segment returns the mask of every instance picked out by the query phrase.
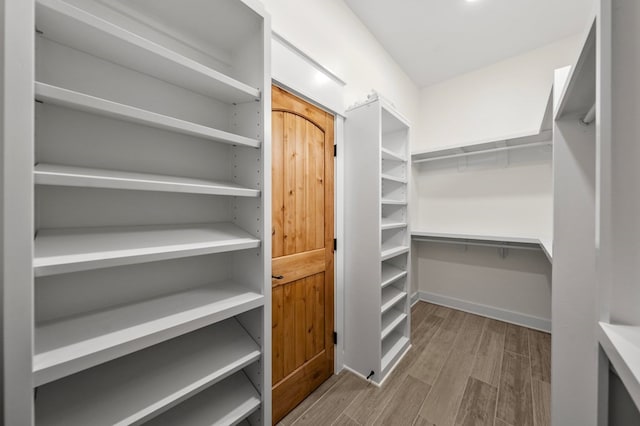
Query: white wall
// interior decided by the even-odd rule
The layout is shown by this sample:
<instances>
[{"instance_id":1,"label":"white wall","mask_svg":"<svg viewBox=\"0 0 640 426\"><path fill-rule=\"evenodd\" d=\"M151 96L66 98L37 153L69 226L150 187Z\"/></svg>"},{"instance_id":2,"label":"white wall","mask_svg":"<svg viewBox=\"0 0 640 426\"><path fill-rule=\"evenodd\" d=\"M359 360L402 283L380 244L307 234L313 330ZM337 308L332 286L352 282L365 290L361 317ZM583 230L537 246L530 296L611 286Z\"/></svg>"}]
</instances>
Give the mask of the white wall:
<instances>
[{"instance_id":1,"label":"white wall","mask_svg":"<svg viewBox=\"0 0 640 426\"><path fill-rule=\"evenodd\" d=\"M497 318L549 331L551 326L551 266L543 253L513 249L508 250L504 258L500 256L497 248L421 243L415 243L413 248L417 253L417 264L414 268L423 278L419 296L435 302Z\"/></svg>"},{"instance_id":2,"label":"white wall","mask_svg":"<svg viewBox=\"0 0 640 426\"><path fill-rule=\"evenodd\" d=\"M417 116L419 97L419 89L394 61L369 31L342 0L306 0L302 1L280 0L262 0L272 17L272 27L274 31L319 63L333 72L345 82L345 106L364 100L373 88L394 104L398 110L413 123Z\"/></svg>"},{"instance_id":3,"label":"white wall","mask_svg":"<svg viewBox=\"0 0 640 426\"><path fill-rule=\"evenodd\" d=\"M422 89L420 99L419 124L417 128L419 136L412 148L416 151L443 146L462 145L487 140L505 139L511 136L535 131L539 129L553 82L553 70L572 63L576 57L581 39L578 35L489 66Z\"/></svg>"}]
</instances>

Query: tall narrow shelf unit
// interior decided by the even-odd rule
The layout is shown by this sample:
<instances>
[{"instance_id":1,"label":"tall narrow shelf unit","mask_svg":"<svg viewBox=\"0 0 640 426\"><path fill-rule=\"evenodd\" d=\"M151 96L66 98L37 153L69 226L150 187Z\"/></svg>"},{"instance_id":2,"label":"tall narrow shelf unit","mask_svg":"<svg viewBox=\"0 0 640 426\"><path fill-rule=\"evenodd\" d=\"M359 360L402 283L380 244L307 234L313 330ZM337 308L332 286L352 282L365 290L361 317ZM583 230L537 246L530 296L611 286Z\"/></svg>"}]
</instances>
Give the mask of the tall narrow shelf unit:
<instances>
[{"instance_id":1,"label":"tall narrow shelf unit","mask_svg":"<svg viewBox=\"0 0 640 426\"><path fill-rule=\"evenodd\" d=\"M34 165L35 231L33 267L34 281L34 349L33 362L35 425L192 424L267 424L271 422L270 369L270 197L270 22L261 3L255 0L138 0L35 0L35 154Z\"/></svg>"},{"instance_id":2,"label":"tall narrow shelf unit","mask_svg":"<svg viewBox=\"0 0 640 426\"><path fill-rule=\"evenodd\" d=\"M345 155L346 166L345 243L346 263L345 332L345 365L362 376L370 378L379 385L410 346L409 278L410 264L410 236L408 226L408 179L410 175L409 152L409 124L389 103L377 96L372 96L366 102L347 111Z\"/></svg>"}]
</instances>

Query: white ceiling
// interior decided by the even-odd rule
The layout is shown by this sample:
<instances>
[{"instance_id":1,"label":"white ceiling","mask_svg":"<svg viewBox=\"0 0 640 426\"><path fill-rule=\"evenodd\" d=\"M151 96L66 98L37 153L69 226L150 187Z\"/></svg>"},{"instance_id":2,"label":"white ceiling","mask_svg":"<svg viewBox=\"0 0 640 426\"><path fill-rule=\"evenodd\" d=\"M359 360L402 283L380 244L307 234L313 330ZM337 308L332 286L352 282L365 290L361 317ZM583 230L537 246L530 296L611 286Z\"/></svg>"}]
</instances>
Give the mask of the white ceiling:
<instances>
[{"instance_id":1,"label":"white ceiling","mask_svg":"<svg viewBox=\"0 0 640 426\"><path fill-rule=\"evenodd\" d=\"M592 10L592 0L476 0L472 2L465 0L344 0L418 86L426 86L482 67L584 31Z\"/></svg>"}]
</instances>

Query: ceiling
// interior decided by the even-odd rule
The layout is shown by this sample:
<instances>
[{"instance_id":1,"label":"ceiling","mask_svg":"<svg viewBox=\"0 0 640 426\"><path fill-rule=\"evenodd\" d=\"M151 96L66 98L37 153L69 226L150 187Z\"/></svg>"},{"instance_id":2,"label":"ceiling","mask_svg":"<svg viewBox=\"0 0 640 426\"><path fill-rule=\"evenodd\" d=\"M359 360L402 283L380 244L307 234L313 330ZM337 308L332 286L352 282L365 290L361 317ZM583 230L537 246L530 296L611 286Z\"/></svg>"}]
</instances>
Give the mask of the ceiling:
<instances>
[{"instance_id":1,"label":"ceiling","mask_svg":"<svg viewBox=\"0 0 640 426\"><path fill-rule=\"evenodd\" d=\"M585 30L592 10L592 0L366 0L344 0L418 86L426 86L468 72L581 32Z\"/></svg>"}]
</instances>

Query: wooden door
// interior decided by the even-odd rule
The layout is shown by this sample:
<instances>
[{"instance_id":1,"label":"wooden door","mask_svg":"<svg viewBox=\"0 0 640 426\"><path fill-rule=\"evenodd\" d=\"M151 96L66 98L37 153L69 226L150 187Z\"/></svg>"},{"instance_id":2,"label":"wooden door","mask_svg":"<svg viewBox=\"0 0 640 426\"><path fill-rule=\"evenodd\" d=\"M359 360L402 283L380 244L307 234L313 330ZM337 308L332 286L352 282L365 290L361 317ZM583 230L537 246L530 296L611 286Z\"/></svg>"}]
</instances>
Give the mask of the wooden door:
<instances>
[{"instance_id":1,"label":"wooden door","mask_svg":"<svg viewBox=\"0 0 640 426\"><path fill-rule=\"evenodd\" d=\"M334 347L333 341L334 271L333 249L334 227L334 191L333 187L334 141L334 120L333 116L279 88L273 86L272 91L273 196L272 209L272 286L273 310L272 329L273 419L274 423L281 419L333 373Z\"/></svg>"}]
</instances>

